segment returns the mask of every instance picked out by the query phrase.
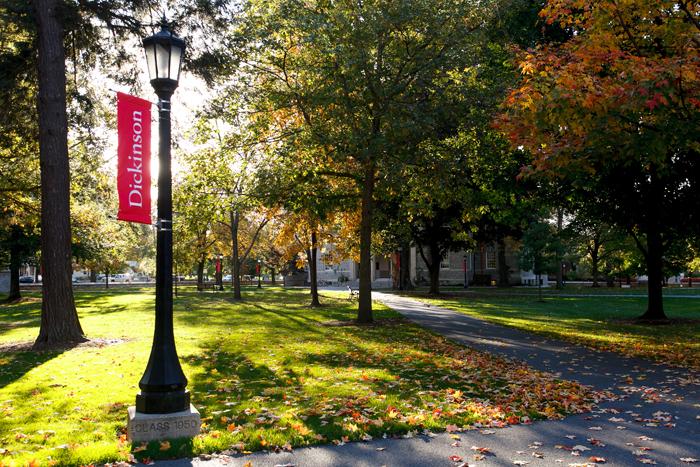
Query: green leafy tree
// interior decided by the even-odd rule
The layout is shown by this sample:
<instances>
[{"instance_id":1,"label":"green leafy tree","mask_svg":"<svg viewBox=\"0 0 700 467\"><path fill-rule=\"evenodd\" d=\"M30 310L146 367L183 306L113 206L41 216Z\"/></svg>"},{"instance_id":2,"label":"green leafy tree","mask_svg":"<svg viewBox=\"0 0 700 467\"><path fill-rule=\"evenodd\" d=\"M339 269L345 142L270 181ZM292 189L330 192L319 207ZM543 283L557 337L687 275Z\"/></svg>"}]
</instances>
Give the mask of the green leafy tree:
<instances>
[{"instance_id":1,"label":"green leafy tree","mask_svg":"<svg viewBox=\"0 0 700 467\"><path fill-rule=\"evenodd\" d=\"M360 201L360 293L357 319L361 322L372 322L371 283L372 228L377 184L384 179L389 169L406 163L411 156L408 150L434 132L434 97L454 85L452 77L460 72L469 61L471 39L489 13L485 2L426 0L404 3L389 2L381 0L357 3L300 2L293 0L264 1L252 0L244 5L246 20L241 29L241 36L249 39L242 60L240 84L253 88L249 110L259 116L256 121L267 135L287 135L286 142L306 149L308 171L321 178L344 178L354 181Z\"/></svg>"},{"instance_id":2,"label":"green leafy tree","mask_svg":"<svg viewBox=\"0 0 700 467\"><path fill-rule=\"evenodd\" d=\"M143 27L139 17L152 15L155 10L150 0L133 1L67 2L60 0L35 0L29 4L10 0L4 3L0 12L13 19L19 38L16 43L29 43L38 53L35 60L33 55L26 55L25 64L36 65L38 136L41 167L41 196L42 256L44 275L41 328L34 347L38 349L79 341L84 339L75 308L70 278L71 274L70 180L68 135L73 116L67 110L68 104L83 99L79 87L67 92L67 67L72 64L74 75L92 67L99 61L115 70L113 76L134 83L135 67L121 67L131 57L124 45L131 34L143 37ZM188 31L205 29L204 25L218 22L217 13L227 6L228 2L197 2L178 3L176 17L187 18ZM196 55L202 69L216 61L210 47Z\"/></svg>"},{"instance_id":3,"label":"green leafy tree","mask_svg":"<svg viewBox=\"0 0 700 467\"><path fill-rule=\"evenodd\" d=\"M519 62L523 80L506 101L507 109L499 124L515 146L523 147L533 154L532 170L547 174L574 190L574 197L594 207L597 219L626 231L633 239L644 259L649 280L647 309L641 318L654 321L665 320L662 287L666 254L700 230L700 201L697 196L700 111L700 78L698 5L692 2L604 1L549 0L540 16L549 24L556 24L570 32L570 38L559 44L546 45L522 54Z\"/></svg>"}]
</instances>

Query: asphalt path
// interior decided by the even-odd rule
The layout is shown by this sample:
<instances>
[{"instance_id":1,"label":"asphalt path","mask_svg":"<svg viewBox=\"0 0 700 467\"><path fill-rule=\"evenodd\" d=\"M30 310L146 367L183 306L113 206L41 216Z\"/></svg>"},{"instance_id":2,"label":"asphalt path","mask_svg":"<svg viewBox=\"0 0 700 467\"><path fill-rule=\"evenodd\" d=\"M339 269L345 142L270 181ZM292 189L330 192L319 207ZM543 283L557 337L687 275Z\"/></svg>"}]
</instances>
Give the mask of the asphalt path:
<instances>
[{"instance_id":1,"label":"asphalt path","mask_svg":"<svg viewBox=\"0 0 700 467\"><path fill-rule=\"evenodd\" d=\"M486 322L460 313L390 294L374 292L373 297L420 325L460 343L476 349L525 361L532 367L612 393L614 397L601 403L592 413L572 416L560 421L544 421L498 429L475 429L458 433L418 434L409 438L389 439L297 449L292 452L254 454L246 456L224 454L156 463L160 467L243 465L249 462L254 466L456 466L460 465L483 466L525 465L532 466L579 466L594 465L594 459L607 466L633 466L646 465L675 466L700 464L700 374L689 370L593 350ZM484 455L474 448L487 448L489 452Z\"/></svg>"}]
</instances>

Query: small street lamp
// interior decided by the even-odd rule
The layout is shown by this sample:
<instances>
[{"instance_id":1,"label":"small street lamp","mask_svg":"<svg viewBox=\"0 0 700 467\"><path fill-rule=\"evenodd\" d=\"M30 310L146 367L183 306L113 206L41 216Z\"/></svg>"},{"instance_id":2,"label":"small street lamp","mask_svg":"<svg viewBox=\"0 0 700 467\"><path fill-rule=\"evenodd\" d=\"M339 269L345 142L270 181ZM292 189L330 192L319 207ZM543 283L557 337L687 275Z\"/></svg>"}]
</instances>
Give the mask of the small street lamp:
<instances>
[{"instance_id":1,"label":"small street lamp","mask_svg":"<svg viewBox=\"0 0 700 467\"><path fill-rule=\"evenodd\" d=\"M158 97L159 119L159 172L158 176L156 278L155 331L149 361L139 384L141 391L136 397L136 412L144 414L167 414L190 410L190 393L186 390L187 380L181 368L175 345L173 329L173 276L172 197L170 99L178 85L181 63L185 48L185 42L170 31L164 17L159 32L143 40L151 83Z\"/></svg>"},{"instance_id":2,"label":"small street lamp","mask_svg":"<svg viewBox=\"0 0 700 467\"><path fill-rule=\"evenodd\" d=\"M258 258L256 266L256 270L258 277L258 283L257 288L261 288L261 260L259 259Z\"/></svg>"},{"instance_id":3,"label":"small street lamp","mask_svg":"<svg viewBox=\"0 0 700 467\"><path fill-rule=\"evenodd\" d=\"M467 266L468 256L465 254L463 257L463 262L464 282L464 289L468 289L468 275Z\"/></svg>"}]
</instances>

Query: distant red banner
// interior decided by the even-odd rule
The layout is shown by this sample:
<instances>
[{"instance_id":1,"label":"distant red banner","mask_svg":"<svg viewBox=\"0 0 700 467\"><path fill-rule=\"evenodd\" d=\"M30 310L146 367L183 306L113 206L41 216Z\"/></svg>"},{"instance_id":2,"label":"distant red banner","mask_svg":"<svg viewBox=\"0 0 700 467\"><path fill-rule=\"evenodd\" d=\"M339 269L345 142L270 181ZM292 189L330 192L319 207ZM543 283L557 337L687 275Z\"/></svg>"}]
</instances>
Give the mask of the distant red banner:
<instances>
[{"instance_id":1,"label":"distant red banner","mask_svg":"<svg viewBox=\"0 0 700 467\"><path fill-rule=\"evenodd\" d=\"M125 221L151 224L151 205L150 190L151 186L150 167L151 117L151 102L127 94L117 93L118 144L118 176L119 210L117 219Z\"/></svg>"}]
</instances>

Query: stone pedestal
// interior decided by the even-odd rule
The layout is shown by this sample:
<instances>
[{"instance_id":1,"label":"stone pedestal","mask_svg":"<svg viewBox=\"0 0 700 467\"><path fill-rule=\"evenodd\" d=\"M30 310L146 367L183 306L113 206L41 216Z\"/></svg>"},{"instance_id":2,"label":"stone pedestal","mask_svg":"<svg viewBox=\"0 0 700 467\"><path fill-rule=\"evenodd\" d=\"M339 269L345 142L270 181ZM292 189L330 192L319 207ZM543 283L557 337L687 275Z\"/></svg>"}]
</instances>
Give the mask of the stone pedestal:
<instances>
[{"instance_id":1,"label":"stone pedestal","mask_svg":"<svg viewBox=\"0 0 700 467\"><path fill-rule=\"evenodd\" d=\"M146 414L137 412L134 406L128 408L128 415L127 434L129 440L136 442L181 438L191 438L199 434L201 423L200 414L194 406L190 405L189 409L184 411L166 414Z\"/></svg>"}]
</instances>

